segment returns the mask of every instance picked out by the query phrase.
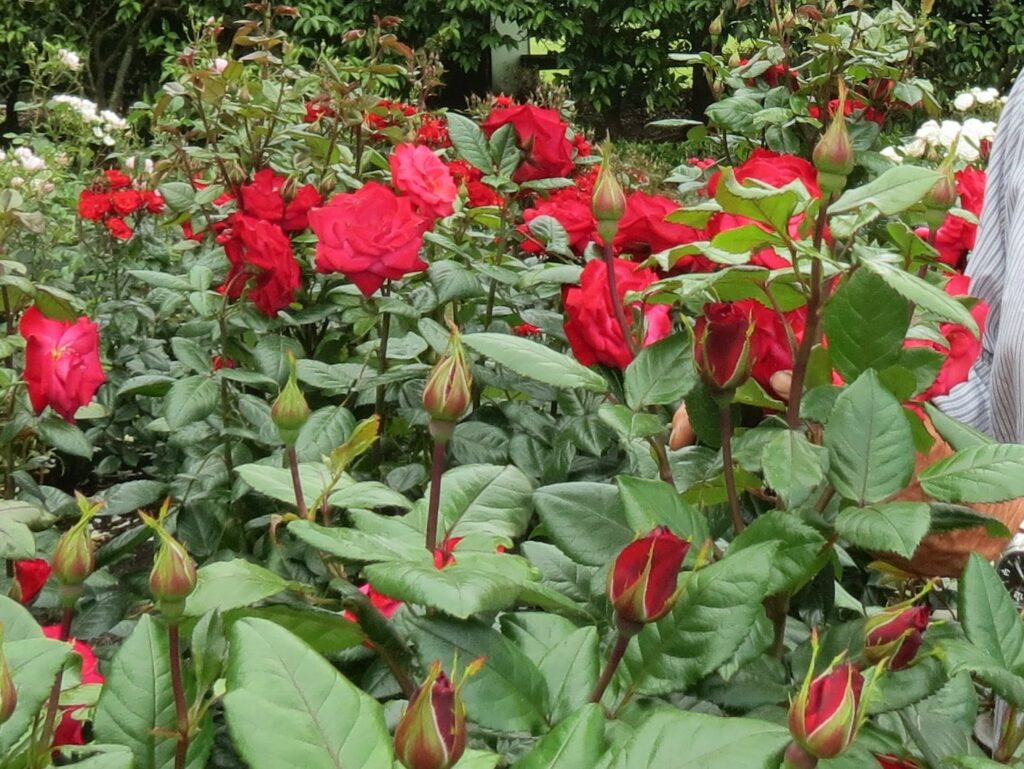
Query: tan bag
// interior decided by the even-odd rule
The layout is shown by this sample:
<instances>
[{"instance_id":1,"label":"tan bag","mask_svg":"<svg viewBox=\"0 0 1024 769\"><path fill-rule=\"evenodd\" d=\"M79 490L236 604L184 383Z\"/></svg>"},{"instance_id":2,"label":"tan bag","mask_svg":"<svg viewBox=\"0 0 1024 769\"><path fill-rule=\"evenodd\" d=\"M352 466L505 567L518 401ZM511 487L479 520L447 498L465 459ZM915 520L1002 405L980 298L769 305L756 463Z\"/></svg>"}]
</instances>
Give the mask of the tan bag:
<instances>
[{"instance_id":1,"label":"tan bag","mask_svg":"<svg viewBox=\"0 0 1024 769\"><path fill-rule=\"evenodd\" d=\"M917 575L925 577L960 577L971 552L977 552L988 560L995 560L1009 543L1009 538L1000 538L989 536L982 526L926 536L910 560L891 553L876 554L880 560ZM930 422L926 419L926 425L936 441L928 455L919 454L911 483L908 488L896 496L895 500L914 501L934 501L924 493L918 480L918 474L925 468L954 453L953 448L936 433ZM1012 534L1016 533L1024 519L1024 497L1000 503L968 505L976 511L1000 520Z\"/></svg>"}]
</instances>

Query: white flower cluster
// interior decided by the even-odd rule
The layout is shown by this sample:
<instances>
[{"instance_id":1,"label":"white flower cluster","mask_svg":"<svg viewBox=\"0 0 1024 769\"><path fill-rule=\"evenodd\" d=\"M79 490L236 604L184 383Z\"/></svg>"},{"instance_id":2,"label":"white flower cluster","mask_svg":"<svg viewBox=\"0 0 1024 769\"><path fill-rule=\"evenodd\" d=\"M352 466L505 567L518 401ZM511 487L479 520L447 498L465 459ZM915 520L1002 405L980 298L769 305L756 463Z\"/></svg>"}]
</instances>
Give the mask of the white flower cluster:
<instances>
[{"instance_id":1,"label":"white flower cluster","mask_svg":"<svg viewBox=\"0 0 1024 769\"><path fill-rule=\"evenodd\" d=\"M34 174L47 169L47 164L44 159L36 155L29 147L20 146L8 153L0 149L0 163L8 167L0 169L12 174L7 181L12 188L22 188L28 183L32 190L40 193L47 194L55 190L55 185L44 175L37 176L29 182L20 174Z\"/></svg>"},{"instance_id":2,"label":"white flower cluster","mask_svg":"<svg viewBox=\"0 0 1024 769\"><path fill-rule=\"evenodd\" d=\"M154 167L154 162L147 157L142 164L143 170L145 174L152 174ZM134 171L136 168L136 159L134 156L130 156L125 159L124 164L125 168L130 171Z\"/></svg>"},{"instance_id":3,"label":"white flower cluster","mask_svg":"<svg viewBox=\"0 0 1024 769\"><path fill-rule=\"evenodd\" d=\"M25 146L19 146L12 151L12 162L17 161L21 166L24 171L32 173L46 169L47 165L44 159L34 154L30 148Z\"/></svg>"},{"instance_id":4,"label":"white flower cluster","mask_svg":"<svg viewBox=\"0 0 1024 769\"><path fill-rule=\"evenodd\" d=\"M79 55L75 52L68 49L60 48L57 53L58 60L68 71L77 72L81 70L81 61Z\"/></svg>"},{"instance_id":5,"label":"white flower cluster","mask_svg":"<svg viewBox=\"0 0 1024 769\"><path fill-rule=\"evenodd\" d=\"M96 103L81 97L64 94L60 94L53 97L48 104L52 108L58 108L62 105L78 116L90 129L93 136L107 146L113 146L116 142L111 134L126 130L129 126L126 120L110 110L99 110Z\"/></svg>"},{"instance_id":6,"label":"white flower cluster","mask_svg":"<svg viewBox=\"0 0 1024 769\"><path fill-rule=\"evenodd\" d=\"M998 89L994 88L987 88L983 89L974 87L969 90L958 94L953 101L953 107L960 112L968 112L978 106L986 107L994 105L998 105L1005 104L1006 97L1001 95Z\"/></svg>"},{"instance_id":7,"label":"white flower cluster","mask_svg":"<svg viewBox=\"0 0 1024 769\"><path fill-rule=\"evenodd\" d=\"M968 163L980 160L983 145L995 138L996 125L995 121L983 121L976 118L969 118L961 123L954 120L930 120L921 125L913 138L898 147L885 147L880 154L894 162L902 162L902 157L940 159L945 158L955 145L958 159Z\"/></svg>"}]
</instances>

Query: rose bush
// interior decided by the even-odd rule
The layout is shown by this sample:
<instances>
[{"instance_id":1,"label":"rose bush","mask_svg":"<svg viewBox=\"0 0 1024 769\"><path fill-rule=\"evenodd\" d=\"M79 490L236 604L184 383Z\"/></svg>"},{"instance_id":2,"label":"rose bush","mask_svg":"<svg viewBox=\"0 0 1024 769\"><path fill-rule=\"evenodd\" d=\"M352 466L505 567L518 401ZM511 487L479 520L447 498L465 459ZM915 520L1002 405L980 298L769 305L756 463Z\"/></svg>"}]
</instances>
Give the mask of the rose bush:
<instances>
[{"instance_id":1,"label":"rose bush","mask_svg":"<svg viewBox=\"0 0 1024 769\"><path fill-rule=\"evenodd\" d=\"M306 72L272 25L287 5L239 22L226 55L214 24L168 64L163 90L133 114L151 140L120 130L109 154L63 159L54 115L40 114L39 131L0 161L0 299L3 309L0 546L9 598L0 598L0 756L16 767L344 767L627 769L644 767L981 766L1012 760L1019 745L1014 709L1024 707L1024 629L1010 597L985 559L959 551L938 573L918 557L922 541L979 531L1006 541L1004 522L977 511L1024 495L1021 447L994 444L928 402L967 379L988 314L961 273L983 203L985 150L944 158L889 148L881 137L909 135L934 105L929 84L911 76L929 21L897 4L873 9L806 4L760 31L738 6L716 23L745 25L744 56L683 55L707 73L717 98L700 129L712 156L686 158L664 182L592 148L565 103L486 99L462 114L426 112L433 61L402 44L391 16L347 35L343 57ZM998 719L995 732L974 729L983 717Z\"/></svg>"}]
</instances>

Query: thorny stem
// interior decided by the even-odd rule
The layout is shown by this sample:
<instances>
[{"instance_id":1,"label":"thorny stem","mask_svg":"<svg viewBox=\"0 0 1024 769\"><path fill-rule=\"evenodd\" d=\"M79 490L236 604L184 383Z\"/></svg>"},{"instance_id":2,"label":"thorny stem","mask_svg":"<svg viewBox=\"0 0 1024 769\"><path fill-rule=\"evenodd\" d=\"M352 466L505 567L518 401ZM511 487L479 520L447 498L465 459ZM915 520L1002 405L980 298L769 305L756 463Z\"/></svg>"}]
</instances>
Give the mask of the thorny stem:
<instances>
[{"instance_id":1,"label":"thorny stem","mask_svg":"<svg viewBox=\"0 0 1024 769\"><path fill-rule=\"evenodd\" d=\"M590 703L599 703L612 679L627 649L631 636L620 630L600 678L590 698Z\"/></svg>"},{"instance_id":2,"label":"thorny stem","mask_svg":"<svg viewBox=\"0 0 1024 769\"><path fill-rule=\"evenodd\" d=\"M772 622L774 630L773 641L769 653L775 659L782 660L785 652L785 635L789 606L790 595L782 593L765 599L765 606L768 616Z\"/></svg>"},{"instance_id":3,"label":"thorny stem","mask_svg":"<svg viewBox=\"0 0 1024 769\"><path fill-rule=\"evenodd\" d=\"M729 402L722 402L718 404L719 410L719 419L723 460L723 470L729 505L730 513L734 529L737 535L743 531L745 526L740 509L739 500L736 488L735 473L731 446L733 430L731 410Z\"/></svg>"},{"instance_id":4,"label":"thorny stem","mask_svg":"<svg viewBox=\"0 0 1024 769\"><path fill-rule=\"evenodd\" d=\"M180 647L180 635L178 623L174 621L168 627L170 673L176 713L177 740L174 769L185 769L186 765L189 741L189 728L188 705L182 675L182 663Z\"/></svg>"},{"instance_id":5,"label":"thorny stem","mask_svg":"<svg viewBox=\"0 0 1024 769\"><path fill-rule=\"evenodd\" d=\"M55 726L63 680L63 667L57 672L48 702L40 744L40 755L35 756L37 760L42 760L42 767L49 763L44 760L51 749L54 736ZM59 640L65 642L70 639L72 622L74 615L74 605L64 608L60 625Z\"/></svg>"},{"instance_id":6,"label":"thorny stem","mask_svg":"<svg viewBox=\"0 0 1024 769\"><path fill-rule=\"evenodd\" d=\"M425 546L428 551L433 553L437 547L437 535L442 477L444 469L446 452L446 442L435 440L433 444L430 490L428 513L425 538Z\"/></svg>"},{"instance_id":7,"label":"thorny stem","mask_svg":"<svg viewBox=\"0 0 1024 769\"><path fill-rule=\"evenodd\" d=\"M289 445L286 449L287 460L289 465L293 489L295 496L297 512L301 518L310 520L310 514L305 501L299 470L299 463L297 454L294 445Z\"/></svg>"},{"instance_id":8,"label":"thorny stem","mask_svg":"<svg viewBox=\"0 0 1024 769\"><path fill-rule=\"evenodd\" d=\"M378 349L378 374L382 375L388 370L388 345L389 341L391 317L390 313L382 312L380 322L380 343ZM385 410L386 402L386 385L382 383L377 386L376 393L375 413L380 417L379 433L383 438L387 427L387 422ZM378 465L383 460L383 440L378 440L375 451ZM385 283L381 290L382 296L386 298L390 293L389 285Z\"/></svg>"},{"instance_id":9,"label":"thorny stem","mask_svg":"<svg viewBox=\"0 0 1024 769\"><path fill-rule=\"evenodd\" d=\"M606 267L610 302L625 343L634 357L638 351L638 346L631 332L625 316L625 312L622 301L617 288L617 281L614 269L614 257L612 244L606 242L603 246L603 254Z\"/></svg>"}]
</instances>

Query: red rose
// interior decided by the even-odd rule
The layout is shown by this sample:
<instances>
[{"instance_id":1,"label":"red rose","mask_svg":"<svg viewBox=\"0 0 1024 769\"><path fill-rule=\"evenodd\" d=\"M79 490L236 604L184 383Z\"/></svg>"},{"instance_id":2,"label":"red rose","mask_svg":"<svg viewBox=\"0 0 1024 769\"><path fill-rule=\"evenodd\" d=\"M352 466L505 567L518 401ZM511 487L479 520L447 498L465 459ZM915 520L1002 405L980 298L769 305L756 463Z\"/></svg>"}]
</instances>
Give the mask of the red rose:
<instances>
[{"instance_id":1,"label":"red rose","mask_svg":"<svg viewBox=\"0 0 1024 769\"><path fill-rule=\"evenodd\" d=\"M300 188L286 206L280 224L284 231L290 233L305 230L309 225L308 215L311 210L322 203L322 197L316 187L310 183Z\"/></svg>"},{"instance_id":2,"label":"red rose","mask_svg":"<svg viewBox=\"0 0 1024 769\"><path fill-rule=\"evenodd\" d=\"M530 323L523 322L513 327L512 330L513 334L519 336L532 336L539 335L542 333L540 328Z\"/></svg>"},{"instance_id":3,"label":"red rose","mask_svg":"<svg viewBox=\"0 0 1024 769\"><path fill-rule=\"evenodd\" d=\"M914 658L923 643L923 635L928 626L932 610L927 606L908 607L904 606L885 611L868 619L865 628L864 653L866 659L874 665L886 661L889 670L897 671L906 668Z\"/></svg>"},{"instance_id":4,"label":"red rose","mask_svg":"<svg viewBox=\"0 0 1024 769\"><path fill-rule=\"evenodd\" d=\"M148 190L142 190L141 193L144 205L149 213L159 214L164 212L165 202L161 195L158 191Z\"/></svg>"},{"instance_id":5,"label":"red rose","mask_svg":"<svg viewBox=\"0 0 1024 769\"><path fill-rule=\"evenodd\" d=\"M336 117L335 110L323 101L311 101L305 103L305 115L303 119L305 123L314 123L322 117Z\"/></svg>"},{"instance_id":6,"label":"red rose","mask_svg":"<svg viewBox=\"0 0 1024 769\"><path fill-rule=\"evenodd\" d=\"M78 210L79 216L87 220L96 221L100 221L111 211L111 197L110 193L104 192L98 192L88 189L83 189L79 195Z\"/></svg>"},{"instance_id":7,"label":"red rose","mask_svg":"<svg viewBox=\"0 0 1024 769\"><path fill-rule=\"evenodd\" d=\"M667 215L680 209L680 205L671 199L638 191L628 194L625 214L620 221L614 245L617 253L629 253L634 259L641 260L653 254L681 245L705 239L704 234L694 228L680 224L665 221ZM710 272L717 268L714 264L700 255L683 257L676 266L677 270L685 272Z\"/></svg>"},{"instance_id":8,"label":"red rose","mask_svg":"<svg viewBox=\"0 0 1024 769\"><path fill-rule=\"evenodd\" d=\"M499 207L503 205L505 201L503 197L493 188L479 181L471 181L466 184L467 198L468 205L472 208L491 206Z\"/></svg>"},{"instance_id":9,"label":"red rose","mask_svg":"<svg viewBox=\"0 0 1024 769\"><path fill-rule=\"evenodd\" d=\"M734 303L748 309L755 327L751 339L752 376L764 390L770 393L774 392L771 383L772 376L779 371L791 370L794 364L793 353L786 328L787 322L793 332L795 340L799 342L802 337L806 314L806 309L802 307L785 314L785 319L774 310L753 299L746 299Z\"/></svg>"},{"instance_id":10,"label":"red rose","mask_svg":"<svg viewBox=\"0 0 1024 769\"><path fill-rule=\"evenodd\" d=\"M656 621L670 611L677 588L678 574L690 546L689 542L680 538L664 527L658 527L647 535L628 544L617 557L609 574L608 594L614 608L619 625L627 630L638 630L640 625Z\"/></svg>"},{"instance_id":11,"label":"red rose","mask_svg":"<svg viewBox=\"0 0 1024 769\"><path fill-rule=\"evenodd\" d=\"M695 324L694 360L697 371L707 386L715 392L733 391L750 377L752 363L751 345L750 340L754 329L751 306L738 303L708 303L703 309L703 313Z\"/></svg>"},{"instance_id":12,"label":"red rose","mask_svg":"<svg viewBox=\"0 0 1024 769\"><path fill-rule=\"evenodd\" d=\"M528 239L523 242L523 250L532 253L540 253L544 251L544 246L533 238L528 224L539 216L549 216L557 220L567 232L571 249L578 255L582 255L588 244L597 239L596 221L590 204L580 199L578 191L572 188L554 192L549 198L538 200L532 209L525 210L523 216L525 223L519 227L519 231Z\"/></svg>"},{"instance_id":13,"label":"red rose","mask_svg":"<svg viewBox=\"0 0 1024 769\"><path fill-rule=\"evenodd\" d=\"M417 141L433 149L444 149L452 146L447 121L444 117L437 117L425 114L417 131Z\"/></svg>"},{"instance_id":14,"label":"red rose","mask_svg":"<svg viewBox=\"0 0 1024 769\"><path fill-rule=\"evenodd\" d=\"M127 174L115 169L104 171L104 175L107 182L112 189L123 189L131 186L131 179Z\"/></svg>"},{"instance_id":15,"label":"red rose","mask_svg":"<svg viewBox=\"0 0 1024 769\"><path fill-rule=\"evenodd\" d=\"M567 137L568 125L556 110L537 107L530 104L493 110L481 127L489 138L499 127L510 123L514 126L524 158L512 178L517 183L540 179L570 176L574 167L572 151L573 147Z\"/></svg>"},{"instance_id":16,"label":"red rose","mask_svg":"<svg viewBox=\"0 0 1024 769\"><path fill-rule=\"evenodd\" d=\"M245 214L235 213L229 219L230 227L218 237L232 266L224 283L218 290L235 300L247 290L252 301L264 314L273 317L292 302L296 291L301 285L301 269L293 254L291 242L278 225Z\"/></svg>"},{"instance_id":17,"label":"red rose","mask_svg":"<svg viewBox=\"0 0 1024 769\"><path fill-rule=\"evenodd\" d=\"M418 257L429 222L414 211L411 199L398 196L387 187L377 182L369 182L355 192L335 195L326 206L312 211L309 216L310 224L319 239L316 255L316 270L322 273L339 272L345 275L368 297L378 290L385 280L398 279L409 273L424 270L427 265Z\"/></svg>"},{"instance_id":18,"label":"red rose","mask_svg":"<svg viewBox=\"0 0 1024 769\"><path fill-rule=\"evenodd\" d=\"M419 214L432 219L445 217L453 213L453 202L458 195L458 191L451 174L444 162L439 159L430 148L422 145L403 144L396 147L389 159L393 183L397 190L406 195L412 200Z\"/></svg>"},{"instance_id":19,"label":"red rose","mask_svg":"<svg viewBox=\"0 0 1024 769\"><path fill-rule=\"evenodd\" d=\"M591 155L593 151L592 145L590 143L582 133L576 133L573 138L572 144L576 152L576 157L587 157Z\"/></svg>"},{"instance_id":20,"label":"red rose","mask_svg":"<svg viewBox=\"0 0 1024 769\"><path fill-rule=\"evenodd\" d=\"M602 260L593 260L586 265L581 275L580 286L569 288L565 295L565 332L576 358L584 365L601 364L622 369L626 368L633 357L611 304L606 263ZM627 323L635 322L636 310L642 310L644 329L630 329L633 336L642 337L645 346L657 341L671 333L670 311L667 305L649 305L633 302L624 308ZM614 259L614 272L620 302L627 292L638 292L657 280L657 276L652 270L638 267L635 263L621 259Z\"/></svg>"},{"instance_id":21,"label":"red rose","mask_svg":"<svg viewBox=\"0 0 1024 769\"><path fill-rule=\"evenodd\" d=\"M281 192L286 182L286 178L276 175L272 169L264 168L256 173L252 182L240 187L241 208L248 215L271 222L280 222L284 215L285 203Z\"/></svg>"},{"instance_id":22,"label":"red rose","mask_svg":"<svg viewBox=\"0 0 1024 769\"><path fill-rule=\"evenodd\" d=\"M378 131L398 125L403 117L409 117L416 114L416 108L411 105L381 98L366 116L366 122L369 127Z\"/></svg>"},{"instance_id":23,"label":"red rose","mask_svg":"<svg viewBox=\"0 0 1024 769\"><path fill-rule=\"evenodd\" d=\"M24 605L28 605L32 603L41 591L51 574L51 567L48 561L44 559L16 560L14 566L14 575L18 590L17 600Z\"/></svg>"},{"instance_id":24,"label":"red rose","mask_svg":"<svg viewBox=\"0 0 1024 769\"><path fill-rule=\"evenodd\" d=\"M138 191L131 189L124 189L112 193L110 197L113 210L120 216L125 216L133 213L143 206L143 200L142 196Z\"/></svg>"},{"instance_id":25,"label":"red rose","mask_svg":"<svg viewBox=\"0 0 1024 769\"><path fill-rule=\"evenodd\" d=\"M966 327L955 323L940 323L939 331L946 341L945 346L931 340L911 339L906 342L907 347L924 346L942 353L946 356L935 380L927 390L915 397L915 400L924 401L947 394L957 385L967 380L970 371L980 354L982 345L980 337L984 330L990 306L983 302L978 302L971 308L971 313L979 327L979 336L975 336L973 332ZM968 295L970 279L963 275L955 275L947 283L945 290L952 296L961 296Z\"/></svg>"},{"instance_id":26,"label":"red rose","mask_svg":"<svg viewBox=\"0 0 1024 769\"><path fill-rule=\"evenodd\" d=\"M798 695L791 703L789 714L789 728L796 742L808 753L819 758L832 758L844 752L853 742L857 734L862 709L861 696L864 682L862 674L855 664L847 662L831 668L812 680L813 669L808 671L808 679Z\"/></svg>"},{"instance_id":27,"label":"red rose","mask_svg":"<svg viewBox=\"0 0 1024 769\"><path fill-rule=\"evenodd\" d=\"M84 721L74 716L84 705L69 705L60 708L61 718L55 730L52 747L69 745L85 745ZM73 651L81 657L80 679L82 684L103 684L105 679L99 671L98 659L90 646L76 639L71 639ZM61 636L60 625L51 625L42 627L45 637L59 640Z\"/></svg>"},{"instance_id":28,"label":"red rose","mask_svg":"<svg viewBox=\"0 0 1024 769\"><path fill-rule=\"evenodd\" d=\"M131 238L135 231L122 219L117 217L110 217L104 220L104 224L110 233L116 238L122 240L127 240Z\"/></svg>"},{"instance_id":29,"label":"red rose","mask_svg":"<svg viewBox=\"0 0 1024 769\"><path fill-rule=\"evenodd\" d=\"M26 341L24 376L32 406L38 415L49 405L69 423L74 423L74 415L78 408L89 403L106 378L100 364L98 327L84 316L72 323L46 317L37 307L33 306L24 313L19 324L19 332Z\"/></svg>"}]
</instances>

